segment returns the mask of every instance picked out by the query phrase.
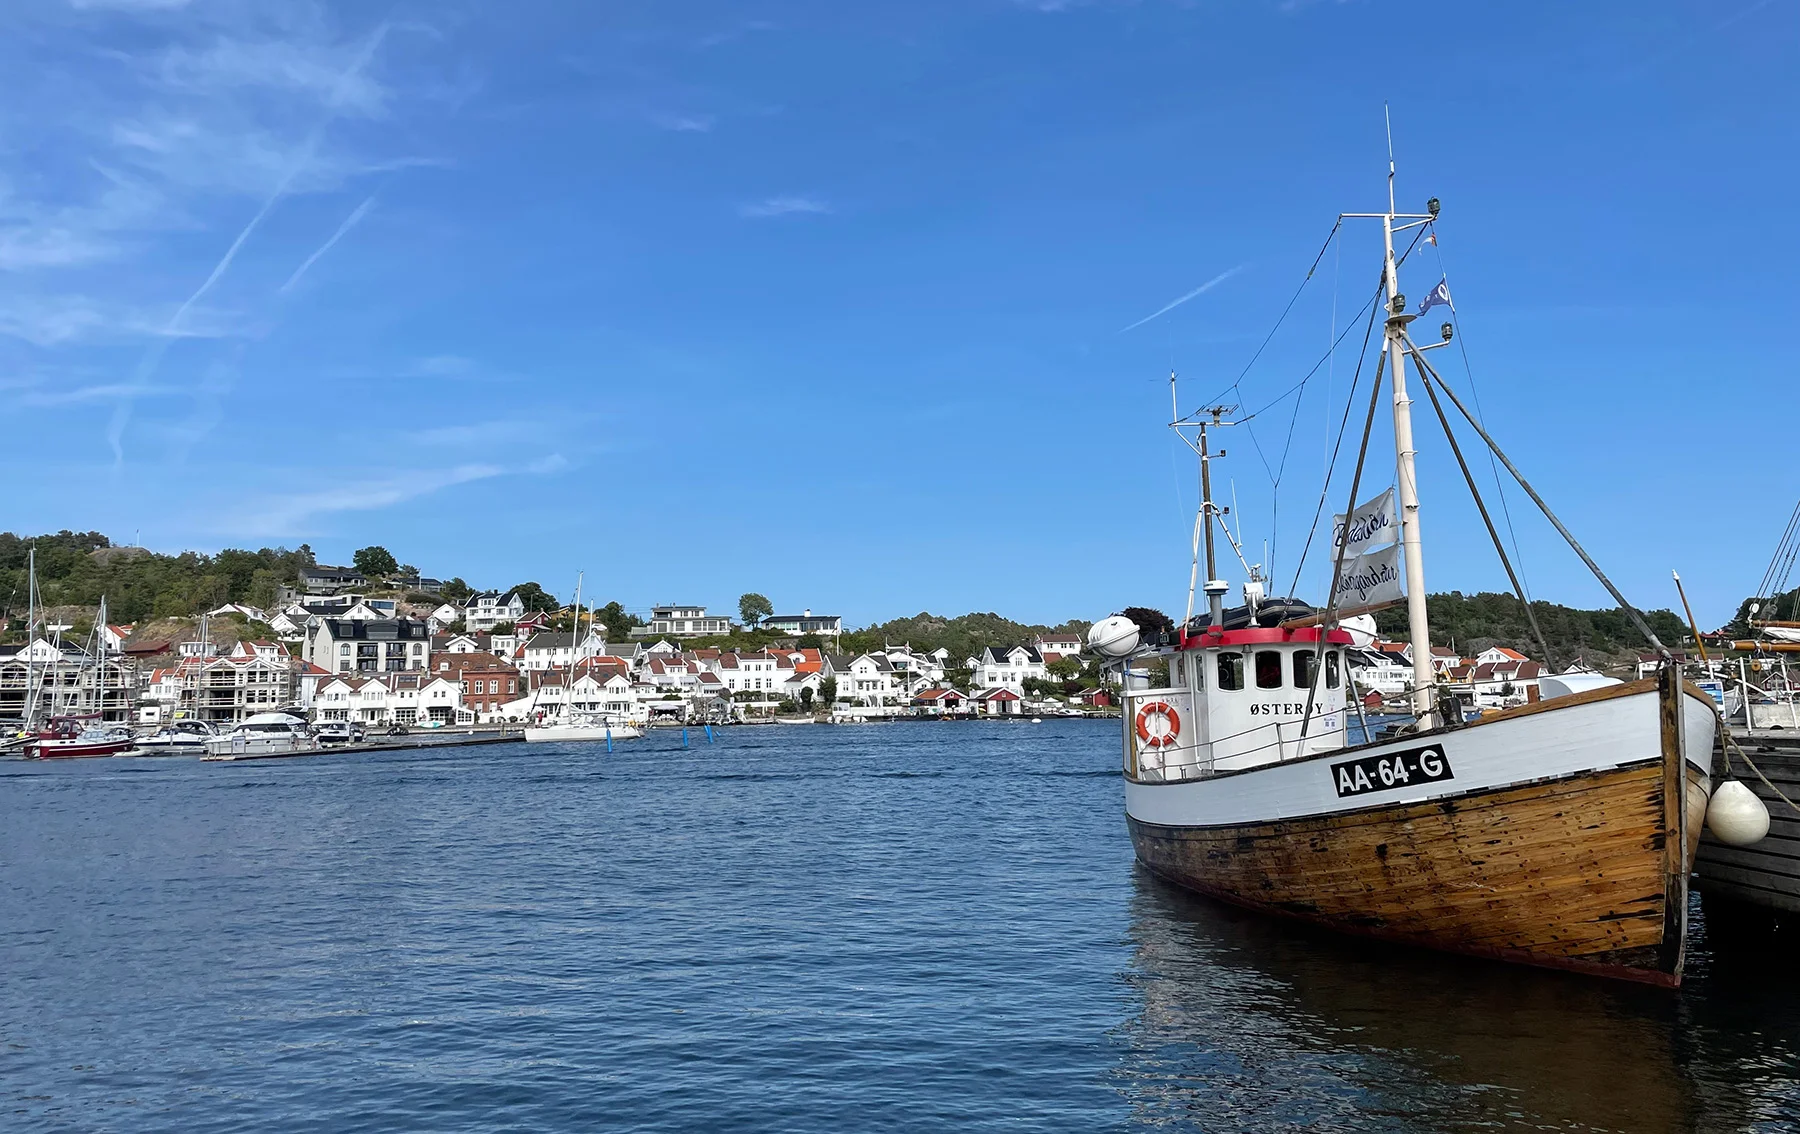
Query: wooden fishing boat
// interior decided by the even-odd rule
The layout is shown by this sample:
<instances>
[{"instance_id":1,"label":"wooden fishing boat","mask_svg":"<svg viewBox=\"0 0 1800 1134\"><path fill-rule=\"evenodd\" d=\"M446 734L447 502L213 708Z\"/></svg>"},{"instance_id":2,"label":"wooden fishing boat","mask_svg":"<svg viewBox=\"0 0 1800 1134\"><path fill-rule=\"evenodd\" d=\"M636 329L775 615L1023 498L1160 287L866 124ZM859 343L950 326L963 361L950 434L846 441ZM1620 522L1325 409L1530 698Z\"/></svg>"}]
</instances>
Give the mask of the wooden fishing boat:
<instances>
[{"instance_id":1,"label":"wooden fishing boat","mask_svg":"<svg viewBox=\"0 0 1800 1134\"><path fill-rule=\"evenodd\" d=\"M1211 499L1209 430L1228 425L1233 407L1215 407L1171 423L1199 456L1202 489L1184 622L1158 631L1117 615L1094 625L1088 641L1121 675L1126 817L1136 855L1154 873L1204 895L1345 932L1476 956L1667 986L1680 983L1685 953L1689 873L1707 811L1718 717L1711 697L1686 681L1644 619L1601 572L1423 356L1452 338L1422 348L1412 341L1393 234L1435 222L1437 201L1422 215L1395 212L1391 161L1388 210L1363 216L1382 220L1386 253L1378 314L1385 314L1385 335L1346 511L1333 522L1330 599L1322 611L1270 624L1225 625L1213 538L1223 513ZM1484 519L1488 516L1438 395L1451 400L1666 660L1657 677L1626 683L1597 675L1543 680L1543 699L1468 721L1441 702L1431 659L1419 523L1418 477L1406 377L1410 359L1437 412ZM1352 743L1351 717L1362 709L1348 673L1343 615L1403 603L1407 606L1412 658L1411 718L1399 731L1371 737L1366 722ZM1396 460L1394 488L1356 505L1385 369L1391 384ZM1209 618L1193 615L1203 534ZM1253 568L1243 596L1254 613L1262 588ZM1514 570L1490 520L1489 531L1522 599Z\"/></svg>"}]
</instances>

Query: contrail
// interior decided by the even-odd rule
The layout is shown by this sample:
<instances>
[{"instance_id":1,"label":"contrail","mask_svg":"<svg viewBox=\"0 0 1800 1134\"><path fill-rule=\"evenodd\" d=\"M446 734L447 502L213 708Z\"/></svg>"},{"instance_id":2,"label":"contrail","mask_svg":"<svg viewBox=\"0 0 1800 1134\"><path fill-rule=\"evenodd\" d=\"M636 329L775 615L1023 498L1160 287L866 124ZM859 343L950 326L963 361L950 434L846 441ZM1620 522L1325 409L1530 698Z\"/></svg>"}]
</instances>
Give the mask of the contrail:
<instances>
[{"instance_id":1,"label":"contrail","mask_svg":"<svg viewBox=\"0 0 1800 1134\"><path fill-rule=\"evenodd\" d=\"M308 137L299 154L259 210L240 232L204 282L178 309L157 339L147 350L137 369L132 386L145 386L155 371L171 340L179 335L182 321L188 312L225 273L246 241L286 193L293 182L310 163L327 127L336 116L339 93L367 64L390 28L385 22L377 28L340 77L331 103L326 113ZM115 469L123 465L122 438L132 415L134 400L126 395L117 404L108 429L107 438L115 459Z\"/></svg>"},{"instance_id":2,"label":"contrail","mask_svg":"<svg viewBox=\"0 0 1800 1134\"><path fill-rule=\"evenodd\" d=\"M372 195L360 204L340 225L328 240L303 261L286 282L278 289L278 293L284 294L290 290L314 264L357 224L361 221L374 204L376 198Z\"/></svg>"},{"instance_id":3,"label":"contrail","mask_svg":"<svg viewBox=\"0 0 1800 1134\"><path fill-rule=\"evenodd\" d=\"M1123 328L1117 333L1121 334L1149 322L1200 295L1249 266L1245 263L1231 268L1164 306L1155 312Z\"/></svg>"}]
</instances>

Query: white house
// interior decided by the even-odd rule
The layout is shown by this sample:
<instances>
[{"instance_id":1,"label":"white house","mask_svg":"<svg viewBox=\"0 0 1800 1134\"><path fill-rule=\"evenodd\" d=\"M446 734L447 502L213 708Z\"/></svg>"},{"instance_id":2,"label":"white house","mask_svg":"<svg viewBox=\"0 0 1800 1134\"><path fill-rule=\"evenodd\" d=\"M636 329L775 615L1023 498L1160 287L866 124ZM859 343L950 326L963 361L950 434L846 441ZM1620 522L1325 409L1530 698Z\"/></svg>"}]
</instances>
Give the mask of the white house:
<instances>
[{"instance_id":1,"label":"white house","mask_svg":"<svg viewBox=\"0 0 1800 1134\"><path fill-rule=\"evenodd\" d=\"M433 609L426 617L426 621L432 624L434 633L442 633L463 617L462 608L454 604L446 602Z\"/></svg>"},{"instance_id":2,"label":"white house","mask_svg":"<svg viewBox=\"0 0 1800 1134\"><path fill-rule=\"evenodd\" d=\"M1037 636L1034 645L1040 654L1053 654L1066 657L1081 655L1083 644L1080 635L1064 633Z\"/></svg>"},{"instance_id":3,"label":"white house","mask_svg":"<svg viewBox=\"0 0 1800 1134\"><path fill-rule=\"evenodd\" d=\"M759 624L762 629L776 631L797 636L816 635L822 638L836 639L842 635L842 616L814 615L809 608L799 615L777 614L762 619Z\"/></svg>"},{"instance_id":4,"label":"white house","mask_svg":"<svg viewBox=\"0 0 1800 1134\"><path fill-rule=\"evenodd\" d=\"M734 695L739 692L750 692L762 694L762 699L771 700L778 699L784 679L778 659L765 652L739 654L727 652L722 654L711 667L725 685L727 693Z\"/></svg>"},{"instance_id":5,"label":"white house","mask_svg":"<svg viewBox=\"0 0 1800 1134\"><path fill-rule=\"evenodd\" d=\"M515 592L509 592L503 598L497 591L487 591L470 597L463 606L462 613L466 631L490 631L501 622L514 622L526 613L525 603Z\"/></svg>"},{"instance_id":6,"label":"white house","mask_svg":"<svg viewBox=\"0 0 1800 1134\"><path fill-rule=\"evenodd\" d=\"M885 654L869 653L853 656L825 654L823 672L826 677L835 679L838 701L873 708L883 708L905 703L907 696L902 683Z\"/></svg>"},{"instance_id":7,"label":"white house","mask_svg":"<svg viewBox=\"0 0 1800 1134\"><path fill-rule=\"evenodd\" d=\"M412 619L374 619L358 620L323 618L309 630L304 649L305 660L331 672L368 674L426 668L430 628L425 622Z\"/></svg>"},{"instance_id":8,"label":"white house","mask_svg":"<svg viewBox=\"0 0 1800 1134\"><path fill-rule=\"evenodd\" d=\"M233 603L227 603L207 612L207 616L211 618L217 618L235 615L251 621L264 622L268 621L268 615L258 608L247 604Z\"/></svg>"},{"instance_id":9,"label":"white house","mask_svg":"<svg viewBox=\"0 0 1800 1134\"><path fill-rule=\"evenodd\" d=\"M554 669L566 669L577 663L606 653L606 644L600 636L590 631L577 647L574 634L548 631L536 634L525 644L519 668L529 671L542 671ZM496 646L496 654L507 655Z\"/></svg>"},{"instance_id":10,"label":"white house","mask_svg":"<svg viewBox=\"0 0 1800 1134\"><path fill-rule=\"evenodd\" d=\"M972 672L972 684L977 689L1008 689L1021 698L1024 694L1023 682L1030 679L1046 679L1048 674L1043 657L1035 647L1014 646L1012 647L988 647L978 655L967 660L966 665Z\"/></svg>"},{"instance_id":11,"label":"white house","mask_svg":"<svg viewBox=\"0 0 1800 1134\"><path fill-rule=\"evenodd\" d=\"M630 636L637 638L662 637L682 638L726 635L731 632L731 623L728 617L708 615L705 606L671 604L653 607L650 625L633 628Z\"/></svg>"}]
</instances>

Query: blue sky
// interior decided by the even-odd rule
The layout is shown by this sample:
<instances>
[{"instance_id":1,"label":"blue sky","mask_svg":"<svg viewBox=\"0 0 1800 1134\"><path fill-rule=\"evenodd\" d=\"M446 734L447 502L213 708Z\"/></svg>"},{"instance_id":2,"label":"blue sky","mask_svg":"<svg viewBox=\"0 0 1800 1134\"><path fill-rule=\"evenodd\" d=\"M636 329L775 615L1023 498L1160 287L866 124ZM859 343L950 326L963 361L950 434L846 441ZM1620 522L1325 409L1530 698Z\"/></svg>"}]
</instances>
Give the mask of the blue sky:
<instances>
[{"instance_id":1,"label":"blue sky","mask_svg":"<svg viewBox=\"0 0 1800 1134\"><path fill-rule=\"evenodd\" d=\"M1447 272L1486 422L1632 598L1671 605L1670 569L1681 569L1704 623L1719 623L1756 584L1800 487L1793 428L1797 137L1799 13L1788 2L1459 5L968 0L897 3L214 4L208 0L22 0L0 13L0 54L11 88L0 113L0 383L14 442L7 529L94 528L162 550L308 543L328 562L375 541L427 571L496 587L531 577L566 596L578 568L600 599L734 603L742 590L864 622L928 609L1048 620L1185 601L1195 474L1166 428L1168 370L1180 371L1184 409L1233 385L1341 212L1380 207L1385 167L1382 103L1392 104L1402 206L1443 199L1440 244L1407 264L1403 289L1419 296ZM1272 561L1285 589L1319 495L1329 429L1342 412L1361 328L1302 390L1228 435L1218 473L1254 560ZM1366 300L1378 266L1379 230L1347 226L1232 400L1260 408L1303 376ZM1421 397L1419 427L1428 588L1504 589L1503 577ZM1606 597L1516 492L1509 498L1529 585L1539 598L1601 606ZM1380 430L1370 485L1391 482L1391 441ZM1460 353L1434 356L1468 390ZM1139 322L1220 275L1204 294Z\"/></svg>"}]
</instances>

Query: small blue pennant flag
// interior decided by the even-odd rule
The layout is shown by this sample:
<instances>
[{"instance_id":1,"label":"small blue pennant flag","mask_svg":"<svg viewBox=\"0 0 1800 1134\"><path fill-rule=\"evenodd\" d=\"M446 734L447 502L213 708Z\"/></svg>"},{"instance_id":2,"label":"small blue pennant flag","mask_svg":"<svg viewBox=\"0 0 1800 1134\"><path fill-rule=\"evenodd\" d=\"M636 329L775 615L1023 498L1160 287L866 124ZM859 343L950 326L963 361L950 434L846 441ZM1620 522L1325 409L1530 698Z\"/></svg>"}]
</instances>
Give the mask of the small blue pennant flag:
<instances>
[{"instance_id":1,"label":"small blue pennant flag","mask_svg":"<svg viewBox=\"0 0 1800 1134\"><path fill-rule=\"evenodd\" d=\"M1454 307L1448 291L1446 278L1433 288L1422 302L1417 313L1421 316L1432 307L1438 305L1449 306L1454 313Z\"/></svg>"}]
</instances>

